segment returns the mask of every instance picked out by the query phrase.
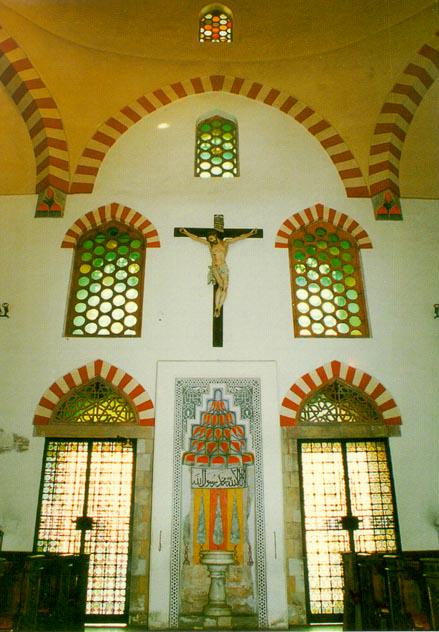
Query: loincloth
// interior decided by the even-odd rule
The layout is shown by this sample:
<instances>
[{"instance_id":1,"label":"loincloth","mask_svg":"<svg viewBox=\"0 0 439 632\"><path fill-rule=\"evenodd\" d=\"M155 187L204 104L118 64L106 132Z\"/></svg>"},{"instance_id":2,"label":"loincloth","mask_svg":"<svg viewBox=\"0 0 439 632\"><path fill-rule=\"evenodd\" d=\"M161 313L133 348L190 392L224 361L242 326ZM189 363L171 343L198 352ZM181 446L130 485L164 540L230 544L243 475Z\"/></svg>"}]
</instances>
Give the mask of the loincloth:
<instances>
[{"instance_id":1,"label":"loincloth","mask_svg":"<svg viewBox=\"0 0 439 632\"><path fill-rule=\"evenodd\" d=\"M229 277L229 269L226 263L216 266L209 266L207 278L207 284L217 284L214 274L214 270L218 272L226 281Z\"/></svg>"}]
</instances>

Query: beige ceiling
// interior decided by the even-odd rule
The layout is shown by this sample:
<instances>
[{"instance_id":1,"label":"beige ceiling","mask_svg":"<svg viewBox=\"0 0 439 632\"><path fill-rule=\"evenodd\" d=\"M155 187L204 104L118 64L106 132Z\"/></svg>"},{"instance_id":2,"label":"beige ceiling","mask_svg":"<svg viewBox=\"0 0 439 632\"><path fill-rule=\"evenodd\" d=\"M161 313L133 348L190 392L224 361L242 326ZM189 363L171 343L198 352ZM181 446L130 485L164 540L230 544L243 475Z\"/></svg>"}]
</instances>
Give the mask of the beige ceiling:
<instances>
[{"instance_id":1,"label":"beige ceiling","mask_svg":"<svg viewBox=\"0 0 439 632\"><path fill-rule=\"evenodd\" d=\"M235 17L235 40L230 46L200 45L196 38L198 14L204 4L187 0L0 0L0 23L28 55L58 105L67 136L71 166L75 166L89 138L103 121L136 98L160 87L195 76L222 74L241 77L283 90L313 108L339 131L367 177L369 147L378 115L390 89L424 43L429 41L439 28L439 3L423 0L275 0L269 2L242 0L227 4ZM439 197L438 158L438 89L434 86L419 108L409 132L401 166L401 192L406 197ZM0 94L0 193L33 193L35 180L32 148L24 125L7 94ZM430 168L420 169L417 161L421 158Z\"/></svg>"}]
</instances>

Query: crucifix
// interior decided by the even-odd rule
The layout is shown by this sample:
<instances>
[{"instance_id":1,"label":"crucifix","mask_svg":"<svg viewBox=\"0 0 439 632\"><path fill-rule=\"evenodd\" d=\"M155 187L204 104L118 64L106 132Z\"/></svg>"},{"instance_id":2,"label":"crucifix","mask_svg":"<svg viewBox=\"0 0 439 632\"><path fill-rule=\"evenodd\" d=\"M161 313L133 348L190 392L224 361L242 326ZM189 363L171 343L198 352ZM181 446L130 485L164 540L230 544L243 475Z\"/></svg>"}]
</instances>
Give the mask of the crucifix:
<instances>
[{"instance_id":1,"label":"crucifix","mask_svg":"<svg viewBox=\"0 0 439 632\"><path fill-rule=\"evenodd\" d=\"M229 271L226 261L227 252L230 244L247 238L263 238L263 229L224 228L224 215L214 215L214 228L174 228L174 237L188 237L208 247L211 255L211 263L209 267L208 282L213 284L213 311L212 346L217 347L223 347L223 305L227 294L229 279Z\"/></svg>"}]
</instances>

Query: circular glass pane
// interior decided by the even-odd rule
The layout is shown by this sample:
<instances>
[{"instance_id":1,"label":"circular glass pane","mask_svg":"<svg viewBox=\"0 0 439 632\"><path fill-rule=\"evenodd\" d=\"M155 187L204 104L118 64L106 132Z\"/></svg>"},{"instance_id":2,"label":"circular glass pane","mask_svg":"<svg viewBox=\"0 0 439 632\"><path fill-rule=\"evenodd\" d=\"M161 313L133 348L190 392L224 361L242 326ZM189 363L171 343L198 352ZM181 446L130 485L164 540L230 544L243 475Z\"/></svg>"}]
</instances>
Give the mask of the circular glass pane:
<instances>
[{"instance_id":1,"label":"circular glass pane","mask_svg":"<svg viewBox=\"0 0 439 632\"><path fill-rule=\"evenodd\" d=\"M354 277L350 276L349 276L345 278L345 283L348 288L354 287L356 285L356 281Z\"/></svg>"},{"instance_id":2,"label":"circular glass pane","mask_svg":"<svg viewBox=\"0 0 439 632\"><path fill-rule=\"evenodd\" d=\"M314 307L318 307L320 306L322 302L320 296L316 295L312 295L309 299L309 303Z\"/></svg>"},{"instance_id":3,"label":"circular glass pane","mask_svg":"<svg viewBox=\"0 0 439 632\"><path fill-rule=\"evenodd\" d=\"M324 326L320 323L313 323L311 326L311 328L314 334L319 335L321 335L322 334L324 330Z\"/></svg>"},{"instance_id":4,"label":"circular glass pane","mask_svg":"<svg viewBox=\"0 0 439 632\"><path fill-rule=\"evenodd\" d=\"M73 324L77 327L81 327L85 322L85 318L82 316L75 316L75 318L73 320Z\"/></svg>"},{"instance_id":5,"label":"circular glass pane","mask_svg":"<svg viewBox=\"0 0 439 632\"><path fill-rule=\"evenodd\" d=\"M304 302L300 302L297 304L297 308L298 310L301 314L305 314L309 312L309 308L310 309L308 304Z\"/></svg>"},{"instance_id":6,"label":"circular glass pane","mask_svg":"<svg viewBox=\"0 0 439 632\"><path fill-rule=\"evenodd\" d=\"M315 281L319 278L319 277L318 273L314 270L309 270L307 274L307 276L310 280Z\"/></svg>"},{"instance_id":7,"label":"circular glass pane","mask_svg":"<svg viewBox=\"0 0 439 632\"><path fill-rule=\"evenodd\" d=\"M296 291L296 295L298 299L302 300L306 300L308 297L308 292L304 289L300 289Z\"/></svg>"},{"instance_id":8,"label":"circular glass pane","mask_svg":"<svg viewBox=\"0 0 439 632\"><path fill-rule=\"evenodd\" d=\"M117 294L113 299L113 305L117 307L121 307L125 302L126 300L124 296L120 294Z\"/></svg>"},{"instance_id":9,"label":"circular glass pane","mask_svg":"<svg viewBox=\"0 0 439 632\"><path fill-rule=\"evenodd\" d=\"M125 326L128 327L133 327L136 325L137 321L137 317L132 315L129 315L125 317L124 322Z\"/></svg>"},{"instance_id":10,"label":"circular glass pane","mask_svg":"<svg viewBox=\"0 0 439 632\"><path fill-rule=\"evenodd\" d=\"M117 309L113 309L112 314L113 319L116 320L121 320L124 316L125 314L123 310L119 308L115 308Z\"/></svg>"},{"instance_id":11,"label":"circular glass pane","mask_svg":"<svg viewBox=\"0 0 439 632\"><path fill-rule=\"evenodd\" d=\"M86 333L91 334L92 334L96 333L97 329L97 324L95 323L88 323L85 327L85 329Z\"/></svg>"},{"instance_id":12,"label":"circular glass pane","mask_svg":"<svg viewBox=\"0 0 439 632\"><path fill-rule=\"evenodd\" d=\"M350 289L346 291L346 295L349 300L354 300L358 298L358 294L356 290Z\"/></svg>"},{"instance_id":13,"label":"circular glass pane","mask_svg":"<svg viewBox=\"0 0 439 632\"><path fill-rule=\"evenodd\" d=\"M92 283L90 286L90 291L93 293L97 293L99 292L101 288L101 284L97 283Z\"/></svg>"},{"instance_id":14,"label":"circular glass pane","mask_svg":"<svg viewBox=\"0 0 439 632\"><path fill-rule=\"evenodd\" d=\"M84 289L81 289L76 292L76 297L81 300L84 300L88 295L88 291Z\"/></svg>"},{"instance_id":15,"label":"circular glass pane","mask_svg":"<svg viewBox=\"0 0 439 632\"><path fill-rule=\"evenodd\" d=\"M336 320L333 316L329 315L328 315L324 317L323 321L326 327L333 327L335 326L337 321Z\"/></svg>"},{"instance_id":16,"label":"circular glass pane","mask_svg":"<svg viewBox=\"0 0 439 632\"><path fill-rule=\"evenodd\" d=\"M103 285L106 287L111 287L114 283L114 278L111 276L105 276L102 281Z\"/></svg>"},{"instance_id":17,"label":"circular glass pane","mask_svg":"<svg viewBox=\"0 0 439 632\"><path fill-rule=\"evenodd\" d=\"M110 302L106 301L105 301L101 303L99 307L100 312L105 314L110 312L112 308L112 304Z\"/></svg>"},{"instance_id":18,"label":"circular glass pane","mask_svg":"<svg viewBox=\"0 0 439 632\"><path fill-rule=\"evenodd\" d=\"M90 307L95 307L100 304L100 300L99 296L95 295L91 295L87 302Z\"/></svg>"},{"instance_id":19,"label":"circular glass pane","mask_svg":"<svg viewBox=\"0 0 439 632\"><path fill-rule=\"evenodd\" d=\"M109 326L111 322L111 318L107 315L102 315L98 320L99 325L102 327L107 327Z\"/></svg>"},{"instance_id":20,"label":"circular glass pane","mask_svg":"<svg viewBox=\"0 0 439 632\"><path fill-rule=\"evenodd\" d=\"M320 286L316 283L310 283L308 287L309 291L313 293L318 293L320 290Z\"/></svg>"},{"instance_id":21,"label":"circular glass pane","mask_svg":"<svg viewBox=\"0 0 439 632\"><path fill-rule=\"evenodd\" d=\"M103 290L101 294L102 299L107 300L111 299L111 298L113 295L113 290L108 288L107 288Z\"/></svg>"},{"instance_id":22,"label":"circular glass pane","mask_svg":"<svg viewBox=\"0 0 439 632\"><path fill-rule=\"evenodd\" d=\"M360 318L357 316L351 316L349 319L349 323L354 327L358 327L360 326L362 322Z\"/></svg>"},{"instance_id":23,"label":"circular glass pane","mask_svg":"<svg viewBox=\"0 0 439 632\"><path fill-rule=\"evenodd\" d=\"M356 303L349 303L348 306L348 311L353 314L355 314L359 313L360 309L359 305Z\"/></svg>"},{"instance_id":24,"label":"circular glass pane","mask_svg":"<svg viewBox=\"0 0 439 632\"><path fill-rule=\"evenodd\" d=\"M309 317L304 315L300 315L298 319L298 322L301 327L307 327L310 325L311 321Z\"/></svg>"},{"instance_id":25,"label":"circular glass pane","mask_svg":"<svg viewBox=\"0 0 439 632\"><path fill-rule=\"evenodd\" d=\"M342 335L349 333L349 326L345 323L340 323L338 324L337 325L337 330L340 334L344 334Z\"/></svg>"},{"instance_id":26,"label":"circular glass pane","mask_svg":"<svg viewBox=\"0 0 439 632\"><path fill-rule=\"evenodd\" d=\"M328 289L323 289L320 294L321 294L321 297L325 300L329 300L333 299L334 296L332 291Z\"/></svg>"},{"instance_id":27,"label":"circular glass pane","mask_svg":"<svg viewBox=\"0 0 439 632\"><path fill-rule=\"evenodd\" d=\"M88 286L90 281L88 277L83 276L78 279L78 284L80 287L84 287Z\"/></svg>"},{"instance_id":28,"label":"circular glass pane","mask_svg":"<svg viewBox=\"0 0 439 632\"><path fill-rule=\"evenodd\" d=\"M123 331L123 327L122 323L118 322L116 322L112 324L110 329L113 334L119 334Z\"/></svg>"},{"instance_id":29,"label":"circular glass pane","mask_svg":"<svg viewBox=\"0 0 439 632\"><path fill-rule=\"evenodd\" d=\"M89 309L86 314L88 320L92 320L90 321L96 320L96 319L99 315L99 313L97 309L93 308L91 309Z\"/></svg>"},{"instance_id":30,"label":"circular glass pane","mask_svg":"<svg viewBox=\"0 0 439 632\"><path fill-rule=\"evenodd\" d=\"M330 278L326 276L322 276L320 280L321 284L325 287L327 287L331 286L332 282Z\"/></svg>"},{"instance_id":31,"label":"circular glass pane","mask_svg":"<svg viewBox=\"0 0 439 632\"><path fill-rule=\"evenodd\" d=\"M324 304L323 302L322 308L326 314L330 314L334 313L335 309L334 305L333 304L329 302L325 302Z\"/></svg>"},{"instance_id":32,"label":"circular glass pane","mask_svg":"<svg viewBox=\"0 0 439 632\"><path fill-rule=\"evenodd\" d=\"M311 310L310 315L313 320L318 321L322 319L323 318L323 314L321 310L316 308Z\"/></svg>"},{"instance_id":33,"label":"circular glass pane","mask_svg":"<svg viewBox=\"0 0 439 632\"><path fill-rule=\"evenodd\" d=\"M103 273L99 270L94 270L91 274L91 278L95 281L101 280L100 279L103 277Z\"/></svg>"},{"instance_id":34,"label":"circular glass pane","mask_svg":"<svg viewBox=\"0 0 439 632\"><path fill-rule=\"evenodd\" d=\"M126 291L126 295L127 299L133 300L137 298L138 296L138 292L136 289L132 288L131 288Z\"/></svg>"},{"instance_id":35,"label":"circular glass pane","mask_svg":"<svg viewBox=\"0 0 439 632\"><path fill-rule=\"evenodd\" d=\"M348 315L347 311L342 309L338 309L336 312L336 317L340 320L344 320L346 319Z\"/></svg>"},{"instance_id":36,"label":"circular glass pane","mask_svg":"<svg viewBox=\"0 0 439 632\"><path fill-rule=\"evenodd\" d=\"M122 293L124 292L126 288L126 284L121 282L117 283L116 283L114 287L114 291L117 293Z\"/></svg>"}]
</instances>

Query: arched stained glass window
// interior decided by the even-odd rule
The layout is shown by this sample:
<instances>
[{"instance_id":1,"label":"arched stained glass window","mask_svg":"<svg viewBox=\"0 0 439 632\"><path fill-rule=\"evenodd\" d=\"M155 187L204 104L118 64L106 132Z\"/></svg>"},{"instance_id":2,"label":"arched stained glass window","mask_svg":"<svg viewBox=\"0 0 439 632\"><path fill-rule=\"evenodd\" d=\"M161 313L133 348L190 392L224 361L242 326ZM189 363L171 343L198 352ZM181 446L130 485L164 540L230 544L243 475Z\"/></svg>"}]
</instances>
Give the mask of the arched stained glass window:
<instances>
[{"instance_id":1,"label":"arched stained glass window","mask_svg":"<svg viewBox=\"0 0 439 632\"><path fill-rule=\"evenodd\" d=\"M113 424L136 423L135 413L123 396L116 391L106 382L101 378L97 378L77 388L70 392L67 397L60 402L54 412L51 421L55 423L93 424Z\"/></svg>"},{"instance_id":2,"label":"arched stained glass window","mask_svg":"<svg viewBox=\"0 0 439 632\"><path fill-rule=\"evenodd\" d=\"M199 25L199 41L203 43L205 42L222 43L232 42L233 24L232 13L228 8L222 5L209 5L202 10L200 14Z\"/></svg>"},{"instance_id":3,"label":"arched stained glass window","mask_svg":"<svg viewBox=\"0 0 439 632\"><path fill-rule=\"evenodd\" d=\"M89 231L82 238L76 247L67 317L66 336L140 336L145 248L145 239L138 231L117 222L112 222Z\"/></svg>"},{"instance_id":4,"label":"arched stained glass window","mask_svg":"<svg viewBox=\"0 0 439 632\"><path fill-rule=\"evenodd\" d=\"M203 178L216 177L239 177L238 149L238 126L235 120L218 115L213 115L198 122L196 130L196 147L195 176Z\"/></svg>"},{"instance_id":5,"label":"arched stained glass window","mask_svg":"<svg viewBox=\"0 0 439 632\"><path fill-rule=\"evenodd\" d=\"M377 424L382 423L382 417L368 396L361 391L337 379L312 393L307 399L300 412L300 424L307 424L344 424L348 423L367 424Z\"/></svg>"},{"instance_id":6,"label":"arched stained glass window","mask_svg":"<svg viewBox=\"0 0 439 632\"><path fill-rule=\"evenodd\" d=\"M317 221L292 234L289 243L293 310L295 335L319 337L333 336L348 337L367 337L369 334L358 246L354 238L343 230L325 222Z\"/></svg>"}]
</instances>

